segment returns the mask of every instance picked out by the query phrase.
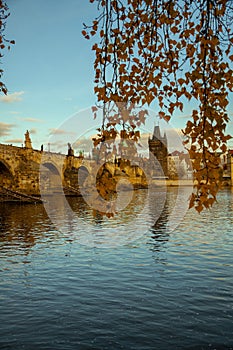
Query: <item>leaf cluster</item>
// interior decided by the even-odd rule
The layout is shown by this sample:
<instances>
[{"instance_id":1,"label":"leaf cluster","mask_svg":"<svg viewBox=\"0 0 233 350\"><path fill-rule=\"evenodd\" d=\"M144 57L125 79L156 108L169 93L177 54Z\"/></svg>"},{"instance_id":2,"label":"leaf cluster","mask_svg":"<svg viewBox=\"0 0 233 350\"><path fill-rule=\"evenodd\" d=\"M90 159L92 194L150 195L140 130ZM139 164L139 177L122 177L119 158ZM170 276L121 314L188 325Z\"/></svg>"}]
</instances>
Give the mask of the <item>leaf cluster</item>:
<instances>
[{"instance_id":1,"label":"leaf cluster","mask_svg":"<svg viewBox=\"0 0 233 350\"><path fill-rule=\"evenodd\" d=\"M104 129L110 127L116 130L116 125L121 125L129 134L138 124L138 114L132 114L130 107L136 105L142 107L149 105L156 100L160 109L159 115L168 121L177 109L182 111L184 103L195 100L199 108L190 113L190 119L183 131L186 138L186 144L192 158L196 191L190 199L190 207L195 206L199 213L204 207L209 208L216 199L216 194L221 184L220 152L226 152L226 144L230 136L225 134L228 118L226 110L228 103L228 96L233 87L233 72L230 65L233 60L232 46L233 40L232 26L233 12L233 5L231 0L203 0L199 1L183 0L89 0L98 4L100 14L91 25L84 27L83 34L87 39L95 35L99 38L92 48L95 53L95 85L94 89L98 102L104 106L102 133ZM118 106L118 112L112 115L109 107L112 102ZM100 139L107 137L101 134Z\"/></svg>"}]
</instances>

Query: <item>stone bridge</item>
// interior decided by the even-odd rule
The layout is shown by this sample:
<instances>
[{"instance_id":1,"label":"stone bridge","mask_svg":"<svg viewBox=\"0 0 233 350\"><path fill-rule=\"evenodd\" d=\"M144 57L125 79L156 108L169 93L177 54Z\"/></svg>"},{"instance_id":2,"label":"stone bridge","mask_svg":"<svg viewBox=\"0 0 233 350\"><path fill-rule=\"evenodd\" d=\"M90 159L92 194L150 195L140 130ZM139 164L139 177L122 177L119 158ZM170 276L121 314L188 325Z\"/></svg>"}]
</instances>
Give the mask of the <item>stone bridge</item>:
<instances>
[{"instance_id":1,"label":"stone bridge","mask_svg":"<svg viewBox=\"0 0 233 350\"><path fill-rule=\"evenodd\" d=\"M39 195L41 188L46 188L53 190L56 186L60 186L72 188L78 188L78 183L85 181L86 176L91 173L94 161L90 160L86 160L82 157L78 157L71 154L70 155L66 155L58 153L46 152L32 149L31 147L16 147L16 146L0 144L0 185L16 191L22 191L30 195Z\"/></svg>"},{"instance_id":2,"label":"stone bridge","mask_svg":"<svg viewBox=\"0 0 233 350\"><path fill-rule=\"evenodd\" d=\"M102 165L91 159L86 159L81 156L74 156L72 149L67 155L40 150L35 150L31 147L31 143L25 142L25 147L19 147L8 145L0 144L0 192L2 187L33 196L38 196L42 194L48 194L64 190L65 194L78 194L80 186L88 187L90 183L95 183L97 173ZM113 177L118 181L123 179L123 181L130 181L134 186L139 187L145 186L145 179L143 171L139 166L134 166L124 162L119 165L109 162L104 163L104 171L108 173L111 179Z\"/></svg>"}]
</instances>

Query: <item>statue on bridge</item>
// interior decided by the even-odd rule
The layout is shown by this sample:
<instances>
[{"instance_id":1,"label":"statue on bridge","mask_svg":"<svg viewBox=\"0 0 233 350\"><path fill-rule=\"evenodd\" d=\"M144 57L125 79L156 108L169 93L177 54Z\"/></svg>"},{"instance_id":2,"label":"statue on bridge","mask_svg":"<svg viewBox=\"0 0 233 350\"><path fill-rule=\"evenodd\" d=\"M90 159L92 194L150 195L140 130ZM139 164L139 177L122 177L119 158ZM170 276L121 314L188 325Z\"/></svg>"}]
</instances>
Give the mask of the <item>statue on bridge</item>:
<instances>
[{"instance_id":1,"label":"statue on bridge","mask_svg":"<svg viewBox=\"0 0 233 350\"><path fill-rule=\"evenodd\" d=\"M28 129L25 134L25 141L24 139L25 148L27 148L32 149L32 145L29 132Z\"/></svg>"},{"instance_id":2,"label":"statue on bridge","mask_svg":"<svg viewBox=\"0 0 233 350\"><path fill-rule=\"evenodd\" d=\"M74 149L73 151L72 147L70 143L68 143L68 156L74 156Z\"/></svg>"}]
</instances>

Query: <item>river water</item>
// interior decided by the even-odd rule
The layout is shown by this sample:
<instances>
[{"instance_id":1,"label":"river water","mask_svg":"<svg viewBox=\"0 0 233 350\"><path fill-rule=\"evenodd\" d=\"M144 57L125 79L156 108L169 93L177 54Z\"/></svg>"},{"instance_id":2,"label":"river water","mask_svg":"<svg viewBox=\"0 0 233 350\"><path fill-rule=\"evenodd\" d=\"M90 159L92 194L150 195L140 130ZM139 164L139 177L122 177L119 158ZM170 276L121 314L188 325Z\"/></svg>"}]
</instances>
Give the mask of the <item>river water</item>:
<instances>
[{"instance_id":1,"label":"river water","mask_svg":"<svg viewBox=\"0 0 233 350\"><path fill-rule=\"evenodd\" d=\"M186 199L188 189L182 188L179 195L176 188L170 188L164 198L161 193L148 196L146 189L137 191L130 203L122 212L109 219L100 217L80 198L69 198L68 204L74 216L68 220L62 203L56 200L56 206L52 206L52 211L40 204L17 205L13 204L0 204L0 349L29 350L46 349L50 350L91 349L233 349L233 194L230 189L219 193L218 202L213 208L199 215L193 210L186 211Z\"/></svg>"}]
</instances>

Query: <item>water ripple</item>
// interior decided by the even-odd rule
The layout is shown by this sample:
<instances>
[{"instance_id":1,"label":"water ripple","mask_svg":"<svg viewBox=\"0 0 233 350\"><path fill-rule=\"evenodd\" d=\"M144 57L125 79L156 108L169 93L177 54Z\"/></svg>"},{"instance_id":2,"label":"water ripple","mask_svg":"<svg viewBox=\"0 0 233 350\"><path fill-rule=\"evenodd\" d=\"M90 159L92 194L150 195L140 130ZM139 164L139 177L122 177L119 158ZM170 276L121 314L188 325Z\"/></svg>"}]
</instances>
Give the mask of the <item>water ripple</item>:
<instances>
[{"instance_id":1,"label":"water ripple","mask_svg":"<svg viewBox=\"0 0 233 350\"><path fill-rule=\"evenodd\" d=\"M82 232L83 238L85 234L92 235L93 247L81 244L79 226L68 227L69 221L64 232L56 229L41 205L25 206L4 205L0 209L2 226L0 232L0 348L17 350L46 349L134 349L232 349L233 339L232 329L233 313L233 273L232 194L227 191L221 192L218 203L212 210L198 215L193 211L188 211L179 226L172 232L167 230L167 218L174 204L175 190L170 189L171 200L164 209L164 214L159 221L153 218L154 207L152 201L141 214L137 212L137 229L142 231L136 240L128 239L124 245L106 247L100 244L107 234L110 239L118 234L118 226L122 223L121 234L133 234L136 226L129 227L128 222L134 222L130 209L126 218L119 217L109 221L103 220L96 222L87 206L82 212L79 199L72 199L71 203L82 219L88 221L87 232ZM142 203L145 198L142 192ZM74 234L74 227L78 233Z\"/></svg>"}]
</instances>

